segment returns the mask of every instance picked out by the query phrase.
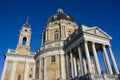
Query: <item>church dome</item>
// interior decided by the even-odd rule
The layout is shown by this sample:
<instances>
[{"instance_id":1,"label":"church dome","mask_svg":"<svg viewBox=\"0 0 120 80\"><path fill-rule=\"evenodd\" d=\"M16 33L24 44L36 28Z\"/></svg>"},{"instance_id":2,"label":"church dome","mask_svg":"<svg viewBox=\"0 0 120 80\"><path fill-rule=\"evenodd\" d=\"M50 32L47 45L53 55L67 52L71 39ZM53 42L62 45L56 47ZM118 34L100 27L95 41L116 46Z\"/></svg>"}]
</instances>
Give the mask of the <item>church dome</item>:
<instances>
[{"instance_id":1,"label":"church dome","mask_svg":"<svg viewBox=\"0 0 120 80\"><path fill-rule=\"evenodd\" d=\"M70 16L64 13L62 9L59 8L56 14L52 16L48 19L48 23L61 20L62 19L73 22L75 22L73 18Z\"/></svg>"}]
</instances>

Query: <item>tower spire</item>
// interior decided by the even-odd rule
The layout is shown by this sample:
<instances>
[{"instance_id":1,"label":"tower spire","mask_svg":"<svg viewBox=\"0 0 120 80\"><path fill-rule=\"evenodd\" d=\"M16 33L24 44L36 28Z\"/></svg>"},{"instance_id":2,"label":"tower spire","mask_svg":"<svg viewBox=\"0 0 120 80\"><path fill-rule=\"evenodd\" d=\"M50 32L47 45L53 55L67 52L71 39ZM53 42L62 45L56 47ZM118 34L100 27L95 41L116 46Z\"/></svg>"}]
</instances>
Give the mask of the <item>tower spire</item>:
<instances>
[{"instance_id":1,"label":"tower spire","mask_svg":"<svg viewBox=\"0 0 120 80\"><path fill-rule=\"evenodd\" d=\"M23 27L27 27L30 28L29 21L29 17L27 17L26 20L25 25L24 23Z\"/></svg>"},{"instance_id":2,"label":"tower spire","mask_svg":"<svg viewBox=\"0 0 120 80\"><path fill-rule=\"evenodd\" d=\"M26 23L24 24L28 24L29 20L29 17L26 18Z\"/></svg>"}]
</instances>

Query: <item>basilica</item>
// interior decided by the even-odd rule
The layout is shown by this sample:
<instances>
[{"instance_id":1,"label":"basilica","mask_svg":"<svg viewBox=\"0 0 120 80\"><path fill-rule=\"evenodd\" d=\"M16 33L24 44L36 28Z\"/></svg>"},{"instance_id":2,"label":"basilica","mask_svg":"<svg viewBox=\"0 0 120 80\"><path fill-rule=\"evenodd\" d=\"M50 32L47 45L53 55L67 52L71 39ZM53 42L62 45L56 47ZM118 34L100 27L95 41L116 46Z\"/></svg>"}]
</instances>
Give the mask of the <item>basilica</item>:
<instances>
[{"instance_id":1,"label":"basilica","mask_svg":"<svg viewBox=\"0 0 120 80\"><path fill-rule=\"evenodd\" d=\"M110 41L112 37L98 27L97 26L93 27L90 27L83 25L78 26L73 18L67 14L61 9L59 8L55 14L49 18L42 33L42 42L40 47L38 51L36 52L31 52L30 49L30 42L31 36L32 30L31 32L31 27L28 22L28 18L26 21L23 25L20 31L18 42L16 49L8 49L8 50L5 55L5 59L4 66L1 78L1 80L120 80L120 73L113 54L111 46ZM102 72L99 59L98 52L102 55L106 71L103 74Z\"/></svg>"}]
</instances>

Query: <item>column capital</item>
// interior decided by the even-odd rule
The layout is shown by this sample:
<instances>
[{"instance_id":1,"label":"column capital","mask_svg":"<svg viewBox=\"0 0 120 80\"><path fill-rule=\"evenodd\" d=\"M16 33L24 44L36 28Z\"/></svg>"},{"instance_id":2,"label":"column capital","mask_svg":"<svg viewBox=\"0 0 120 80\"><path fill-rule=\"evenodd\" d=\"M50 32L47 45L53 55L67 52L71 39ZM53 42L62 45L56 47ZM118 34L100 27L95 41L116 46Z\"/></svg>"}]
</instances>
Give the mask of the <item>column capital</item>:
<instances>
[{"instance_id":1,"label":"column capital","mask_svg":"<svg viewBox=\"0 0 120 80\"><path fill-rule=\"evenodd\" d=\"M47 56L44 56L46 57L43 57L45 60Z\"/></svg>"},{"instance_id":2,"label":"column capital","mask_svg":"<svg viewBox=\"0 0 120 80\"><path fill-rule=\"evenodd\" d=\"M19 61L14 61L12 62L17 63Z\"/></svg>"},{"instance_id":3,"label":"column capital","mask_svg":"<svg viewBox=\"0 0 120 80\"><path fill-rule=\"evenodd\" d=\"M107 45L103 44L101 45L105 47Z\"/></svg>"},{"instance_id":4,"label":"column capital","mask_svg":"<svg viewBox=\"0 0 120 80\"><path fill-rule=\"evenodd\" d=\"M80 44L78 44L77 47L80 48Z\"/></svg>"},{"instance_id":5,"label":"column capital","mask_svg":"<svg viewBox=\"0 0 120 80\"><path fill-rule=\"evenodd\" d=\"M96 42L91 41L92 44L95 44Z\"/></svg>"},{"instance_id":6,"label":"column capital","mask_svg":"<svg viewBox=\"0 0 120 80\"><path fill-rule=\"evenodd\" d=\"M5 60L5 62L8 62L8 60Z\"/></svg>"},{"instance_id":7,"label":"column capital","mask_svg":"<svg viewBox=\"0 0 120 80\"><path fill-rule=\"evenodd\" d=\"M40 61L42 58L37 59Z\"/></svg>"},{"instance_id":8,"label":"column capital","mask_svg":"<svg viewBox=\"0 0 120 80\"><path fill-rule=\"evenodd\" d=\"M104 44L102 44L103 49L107 48L106 47L106 45Z\"/></svg>"},{"instance_id":9,"label":"column capital","mask_svg":"<svg viewBox=\"0 0 120 80\"><path fill-rule=\"evenodd\" d=\"M72 50L72 49L70 49L69 51L71 54Z\"/></svg>"},{"instance_id":10,"label":"column capital","mask_svg":"<svg viewBox=\"0 0 120 80\"><path fill-rule=\"evenodd\" d=\"M108 45L108 48L112 48L112 45Z\"/></svg>"},{"instance_id":11,"label":"column capital","mask_svg":"<svg viewBox=\"0 0 120 80\"><path fill-rule=\"evenodd\" d=\"M68 55L68 52L65 52L65 55Z\"/></svg>"},{"instance_id":12,"label":"column capital","mask_svg":"<svg viewBox=\"0 0 120 80\"><path fill-rule=\"evenodd\" d=\"M84 43L89 42L86 40L84 40Z\"/></svg>"}]
</instances>

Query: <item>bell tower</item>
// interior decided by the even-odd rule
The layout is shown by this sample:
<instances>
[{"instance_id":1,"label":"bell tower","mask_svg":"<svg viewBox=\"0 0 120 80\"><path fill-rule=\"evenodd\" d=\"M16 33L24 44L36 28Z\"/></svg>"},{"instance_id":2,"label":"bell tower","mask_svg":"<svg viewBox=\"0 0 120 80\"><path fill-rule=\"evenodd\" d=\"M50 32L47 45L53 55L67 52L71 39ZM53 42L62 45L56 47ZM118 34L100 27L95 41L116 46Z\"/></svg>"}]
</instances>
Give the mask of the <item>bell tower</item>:
<instances>
[{"instance_id":1,"label":"bell tower","mask_svg":"<svg viewBox=\"0 0 120 80\"><path fill-rule=\"evenodd\" d=\"M31 33L31 27L28 22L28 17L25 24L24 23L20 31L19 39L18 44L16 48L16 54L25 55L30 55L30 40L32 31Z\"/></svg>"}]
</instances>

